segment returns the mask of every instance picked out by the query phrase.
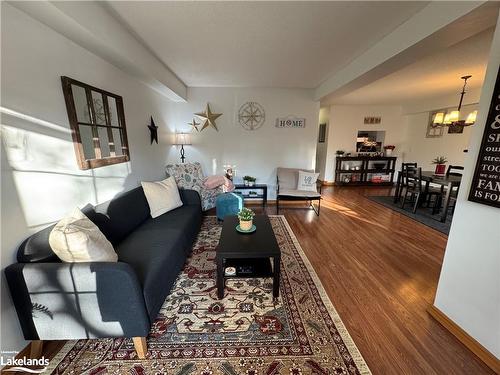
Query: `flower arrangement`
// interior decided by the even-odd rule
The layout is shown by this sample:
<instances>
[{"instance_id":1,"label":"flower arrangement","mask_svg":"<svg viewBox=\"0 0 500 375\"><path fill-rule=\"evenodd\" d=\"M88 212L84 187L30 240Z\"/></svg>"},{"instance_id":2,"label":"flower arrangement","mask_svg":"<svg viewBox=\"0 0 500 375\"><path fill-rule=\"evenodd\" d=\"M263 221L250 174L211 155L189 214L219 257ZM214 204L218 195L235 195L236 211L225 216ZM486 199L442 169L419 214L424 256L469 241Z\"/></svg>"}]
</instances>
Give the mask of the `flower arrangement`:
<instances>
[{"instance_id":1,"label":"flower arrangement","mask_svg":"<svg viewBox=\"0 0 500 375\"><path fill-rule=\"evenodd\" d=\"M395 148L395 146L393 145L388 145L384 146L384 149L387 150L394 150Z\"/></svg>"},{"instance_id":2,"label":"flower arrangement","mask_svg":"<svg viewBox=\"0 0 500 375\"><path fill-rule=\"evenodd\" d=\"M337 156L343 156L345 153L345 151L341 150L337 150L336 153Z\"/></svg>"},{"instance_id":3,"label":"flower arrangement","mask_svg":"<svg viewBox=\"0 0 500 375\"><path fill-rule=\"evenodd\" d=\"M245 207L240 210L240 211L237 216L238 216L240 223L240 228L245 231L249 231L252 227L253 223L253 218L255 214L252 210Z\"/></svg>"}]
</instances>

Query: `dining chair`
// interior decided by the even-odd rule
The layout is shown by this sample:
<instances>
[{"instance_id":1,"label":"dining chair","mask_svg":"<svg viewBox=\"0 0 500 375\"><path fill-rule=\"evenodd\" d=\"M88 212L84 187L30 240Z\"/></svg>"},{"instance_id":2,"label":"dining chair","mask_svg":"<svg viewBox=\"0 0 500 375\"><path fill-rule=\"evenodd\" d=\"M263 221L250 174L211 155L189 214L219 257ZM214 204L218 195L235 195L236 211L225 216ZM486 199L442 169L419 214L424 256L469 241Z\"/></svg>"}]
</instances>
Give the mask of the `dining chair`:
<instances>
[{"instance_id":1,"label":"dining chair","mask_svg":"<svg viewBox=\"0 0 500 375\"><path fill-rule=\"evenodd\" d=\"M463 166L449 165L446 173L446 177L453 176L462 177L464 168ZM449 208L451 208L453 214L454 212L457 198L459 190L459 186L451 191L450 202ZM445 192L445 188L443 185L441 188L441 195L439 198L439 202L436 202L433 209L433 214L438 213L441 208L442 202Z\"/></svg>"},{"instance_id":2,"label":"dining chair","mask_svg":"<svg viewBox=\"0 0 500 375\"><path fill-rule=\"evenodd\" d=\"M400 182L398 197L395 199L399 200L401 197L404 189L405 190L406 189L405 182L403 178L404 172L405 171L409 169L415 169L417 168L417 164L416 162L413 162L409 163L402 163L401 165L401 169L399 173L402 175Z\"/></svg>"},{"instance_id":3,"label":"dining chair","mask_svg":"<svg viewBox=\"0 0 500 375\"><path fill-rule=\"evenodd\" d=\"M411 166L405 166L402 170L402 178L401 182L405 189L401 206L403 210L405 205L408 201L413 202L413 213L416 213L422 192L422 188L421 169L419 166L418 168Z\"/></svg>"},{"instance_id":4,"label":"dining chair","mask_svg":"<svg viewBox=\"0 0 500 375\"><path fill-rule=\"evenodd\" d=\"M464 167L463 166L449 165L446 174L446 176L460 176L460 178L463 174Z\"/></svg>"}]
</instances>

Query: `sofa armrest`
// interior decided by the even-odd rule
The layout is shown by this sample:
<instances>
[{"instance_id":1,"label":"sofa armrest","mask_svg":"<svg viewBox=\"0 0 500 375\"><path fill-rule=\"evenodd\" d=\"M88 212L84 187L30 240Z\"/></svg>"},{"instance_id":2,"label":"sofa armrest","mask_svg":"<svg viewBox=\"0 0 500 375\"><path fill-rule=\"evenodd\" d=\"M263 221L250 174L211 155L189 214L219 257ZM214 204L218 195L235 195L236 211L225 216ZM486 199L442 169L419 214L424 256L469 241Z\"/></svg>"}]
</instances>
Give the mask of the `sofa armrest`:
<instances>
[{"instance_id":1,"label":"sofa armrest","mask_svg":"<svg viewBox=\"0 0 500 375\"><path fill-rule=\"evenodd\" d=\"M181 199L184 205L200 205L201 207L201 201L200 192L199 194L196 190L190 189L181 189L179 190Z\"/></svg>"},{"instance_id":2,"label":"sofa armrest","mask_svg":"<svg viewBox=\"0 0 500 375\"><path fill-rule=\"evenodd\" d=\"M121 262L96 262L94 263L18 263L11 265L5 269L6 278L25 338L29 340L57 340L114 337L146 337L151 324L147 312L141 286L134 271L128 264Z\"/></svg>"}]
</instances>

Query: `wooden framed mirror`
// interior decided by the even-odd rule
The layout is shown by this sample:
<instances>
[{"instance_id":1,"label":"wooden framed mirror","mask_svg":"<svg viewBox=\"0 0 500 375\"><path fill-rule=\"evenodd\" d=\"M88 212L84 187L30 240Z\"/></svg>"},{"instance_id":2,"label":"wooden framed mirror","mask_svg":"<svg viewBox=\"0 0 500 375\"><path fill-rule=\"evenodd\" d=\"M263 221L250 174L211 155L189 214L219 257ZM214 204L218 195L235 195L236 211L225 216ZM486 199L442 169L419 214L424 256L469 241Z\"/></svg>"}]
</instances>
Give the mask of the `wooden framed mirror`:
<instances>
[{"instance_id":1,"label":"wooden framed mirror","mask_svg":"<svg viewBox=\"0 0 500 375\"><path fill-rule=\"evenodd\" d=\"M126 162L130 160L122 97L62 75L61 80L69 121L71 127L74 146L78 164L80 169L85 170Z\"/></svg>"}]
</instances>

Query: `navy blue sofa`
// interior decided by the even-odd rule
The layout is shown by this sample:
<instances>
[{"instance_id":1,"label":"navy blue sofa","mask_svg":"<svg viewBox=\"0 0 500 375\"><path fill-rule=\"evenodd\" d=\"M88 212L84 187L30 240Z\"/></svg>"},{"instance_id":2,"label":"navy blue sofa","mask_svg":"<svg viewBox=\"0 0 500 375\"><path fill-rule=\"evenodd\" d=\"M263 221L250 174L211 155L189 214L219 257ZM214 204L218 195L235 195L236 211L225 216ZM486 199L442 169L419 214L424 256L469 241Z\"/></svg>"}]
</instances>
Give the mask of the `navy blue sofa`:
<instances>
[{"instance_id":1,"label":"navy blue sofa","mask_svg":"<svg viewBox=\"0 0 500 375\"><path fill-rule=\"evenodd\" d=\"M201 225L202 213L199 194L193 190L180 190L183 206L152 219L142 186L121 194L108 202L95 206L87 205L82 211L94 222L113 245L118 255L118 262L64 263L51 251L48 240L52 226L34 234L20 245L17 256L18 262L5 268L5 274L25 339L30 340L57 340L120 337L133 337L139 357L145 357L145 338L175 280L183 266Z\"/></svg>"}]
</instances>

